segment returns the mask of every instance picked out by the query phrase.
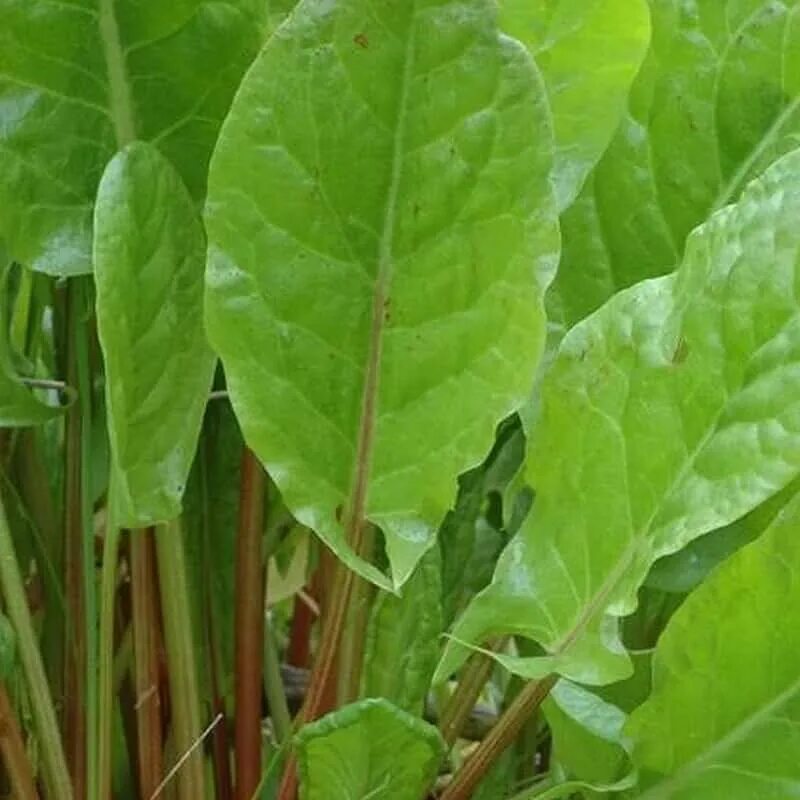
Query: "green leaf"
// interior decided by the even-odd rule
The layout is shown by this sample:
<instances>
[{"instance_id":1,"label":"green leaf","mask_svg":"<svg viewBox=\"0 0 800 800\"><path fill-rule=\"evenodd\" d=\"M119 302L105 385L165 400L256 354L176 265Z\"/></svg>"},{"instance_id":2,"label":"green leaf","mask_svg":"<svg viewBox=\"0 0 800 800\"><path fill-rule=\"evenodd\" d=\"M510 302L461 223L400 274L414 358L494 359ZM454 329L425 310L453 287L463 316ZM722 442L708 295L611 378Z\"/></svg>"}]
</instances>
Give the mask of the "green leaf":
<instances>
[{"instance_id":1,"label":"green leaf","mask_svg":"<svg viewBox=\"0 0 800 800\"><path fill-rule=\"evenodd\" d=\"M301 783L300 800L419 800L435 776L444 751L442 740L435 728L397 708L384 699L368 699L346 707L304 727L297 737L297 749Z\"/></svg>"},{"instance_id":2,"label":"green leaf","mask_svg":"<svg viewBox=\"0 0 800 800\"><path fill-rule=\"evenodd\" d=\"M205 242L201 223L177 172L153 146L135 142L114 158L104 173L99 187L95 217L94 259L96 275L98 332L105 362L108 421L113 463L112 491L116 524L133 529L172 520L180 514L181 500L194 453L211 382L214 360L203 331L202 307Z\"/></svg>"},{"instance_id":3,"label":"green leaf","mask_svg":"<svg viewBox=\"0 0 800 800\"><path fill-rule=\"evenodd\" d=\"M175 165L197 202L204 197L208 158L239 79L259 47L262 9L256 0L233 0L229 2L141 0L0 0L0 236L5 236L12 257L36 270L62 275L91 271L92 209L99 180L105 166L116 151L136 138L153 142Z\"/></svg>"},{"instance_id":4,"label":"green leaf","mask_svg":"<svg viewBox=\"0 0 800 800\"><path fill-rule=\"evenodd\" d=\"M443 628L441 590L441 560L438 546L434 545L422 558L399 596L386 592L380 592L373 605L368 627L362 684L362 695L368 697L383 697L409 713L421 716L430 684L440 653Z\"/></svg>"},{"instance_id":5,"label":"green leaf","mask_svg":"<svg viewBox=\"0 0 800 800\"><path fill-rule=\"evenodd\" d=\"M653 30L650 51L633 86L626 118L575 204L562 218L564 249L559 274L548 301L551 316L569 327L597 308L616 291L643 279L668 273L681 261L688 233L712 212L737 199L744 186L779 156L799 145L800 137L800 27L797 23L799 1L748 0L736 3L671 0L650 0Z\"/></svg>"},{"instance_id":6,"label":"green leaf","mask_svg":"<svg viewBox=\"0 0 800 800\"><path fill-rule=\"evenodd\" d=\"M537 491L533 511L499 561L492 585L478 596L454 630L455 638L475 643L504 632L536 639L548 653L540 659L497 658L513 670L533 678L554 670L581 683L603 684L629 675L630 663L620 640L618 619L635 610L637 590L655 560L679 549L706 532L732 522L790 482L800 471L800 324L796 288L800 283L800 150L780 160L747 189L739 203L717 213L691 236L684 261L677 274L643 283L619 295L567 335L543 383L540 415L532 439L537 444L528 462L529 480ZM447 675L466 653L453 642L439 671Z\"/></svg>"},{"instance_id":7,"label":"green leaf","mask_svg":"<svg viewBox=\"0 0 800 800\"><path fill-rule=\"evenodd\" d=\"M543 708L553 739L553 757L568 778L581 780L590 784L607 785L615 783L630 773L629 743L623 734L623 728L628 716L617 707L605 701L585 688L568 681L561 680L556 685L545 702Z\"/></svg>"},{"instance_id":8,"label":"green leaf","mask_svg":"<svg viewBox=\"0 0 800 800\"><path fill-rule=\"evenodd\" d=\"M736 551L762 534L780 511L797 493L800 488L800 482L795 480L778 493L740 519L725 527L707 534L691 542L683 549L655 562L647 578L646 585L665 592L688 593L698 586L717 566Z\"/></svg>"},{"instance_id":9,"label":"green leaf","mask_svg":"<svg viewBox=\"0 0 800 800\"><path fill-rule=\"evenodd\" d=\"M563 210L571 204L588 174L595 165L608 145L624 113L629 89L647 51L650 33L650 21L647 0L500 0L500 17L503 30L523 42L535 58L546 84L552 110L556 143L556 155L553 176L559 208Z\"/></svg>"},{"instance_id":10,"label":"green leaf","mask_svg":"<svg viewBox=\"0 0 800 800\"><path fill-rule=\"evenodd\" d=\"M12 677L16 661L16 635L12 626L5 614L0 613L0 680L5 681Z\"/></svg>"},{"instance_id":11,"label":"green leaf","mask_svg":"<svg viewBox=\"0 0 800 800\"><path fill-rule=\"evenodd\" d=\"M800 603L800 499L796 498L779 515L767 533L723 564L677 611L659 642L654 661L654 688L652 696L632 716L626 731L634 741L633 757L648 787L638 796L643 800L666 798L673 800L742 800L796 797L800 789L800 632L797 622Z\"/></svg>"},{"instance_id":12,"label":"green leaf","mask_svg":"<svg viewBox=\"0 0 800 800\"><path fill-rule=\"evenodd\" d=\"M0 247L0 428L29 426L41 424L59 415L64 410L60 406L46 404L38 400L17 374L13 362L10 332L13 305L9 289L9 279L11 266L1 244Z\"/></svg>"},{"instance_id":13,"label":"green leaf","mask_svg":"<svg viewBox=\"0 0 800 800\"><path fill-rule=\"evenodd\" d=\"M490 447L496 424L524 402L543 344L542 294L551 277L558 244L554 205L548 179L552 155L551 132L543 89L530 59L521 46L497 32L493 0L457 0L374 3L369 0L304 1L272 37L242 84L212 160L206 221L209 234L207 326L225 365L232 401L249 446L259 455L293 513L353 568L383 586L401 586L431 542L452 500L457 475L478 463ZM351 546L366 519L382 528L393 580L356 557Z\"/></svg>"}]
</instances>

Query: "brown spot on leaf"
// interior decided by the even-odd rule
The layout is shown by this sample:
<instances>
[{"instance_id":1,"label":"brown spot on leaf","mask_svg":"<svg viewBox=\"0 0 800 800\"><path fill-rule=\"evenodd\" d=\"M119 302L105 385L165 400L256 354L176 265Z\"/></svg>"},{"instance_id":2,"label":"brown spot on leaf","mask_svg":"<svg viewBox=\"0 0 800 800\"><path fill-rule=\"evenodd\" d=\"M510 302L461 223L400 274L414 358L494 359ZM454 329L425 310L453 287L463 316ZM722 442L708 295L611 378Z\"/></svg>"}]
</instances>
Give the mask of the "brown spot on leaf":
<instances>
[{"instance_id":1,"label":"brown spot on leaf","mask_svg":"<svg viewBox=\"0 0 800 800\"><path fill-rule=\"evenodd\" d=\"M682 336L679 340L671 360L673 365L679 365L685 362L689 354L689 347L685 339Z\"/></svg>"},{"instance_id":2,"label":"brown spot on leaf","mask_svg":"<svg viewBox=\"0 0 800 800\"><path fill-rule=\"evenodd\" d=\"M342 522L344 508L343 510L343 504L339 504L335 509L335 517L337 522L340 523Z\"/></svg>"},{"instance_id":3,"label":"brown spot on leaf","mask_svg":"<svg viewBox=\"0 0 800 800\"><path fill-rule=\"evenodd\" d=\"M363 49L368 49L369 45L369 41L367 36L363 33L359 33L353 37L354 43Z\"/></svg>"}]
</instances>

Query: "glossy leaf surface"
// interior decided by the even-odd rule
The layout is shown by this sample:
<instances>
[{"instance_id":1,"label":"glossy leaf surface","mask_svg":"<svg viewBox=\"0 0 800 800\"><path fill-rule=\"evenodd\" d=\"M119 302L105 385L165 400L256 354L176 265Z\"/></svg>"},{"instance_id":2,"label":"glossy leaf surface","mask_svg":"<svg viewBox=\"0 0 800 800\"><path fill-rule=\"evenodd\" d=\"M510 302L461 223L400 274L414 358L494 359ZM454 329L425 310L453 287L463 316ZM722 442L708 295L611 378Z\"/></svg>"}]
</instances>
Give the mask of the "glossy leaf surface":
<instances>
[{"instance_id":1,"label":"glossy leaf surface","mask_svg":"<svg viewBox=\"0 0 800 800\"><path fill-rule=\"evenodd\" d=\"M501 26L505 32L523 42L535 58L546 84L553 115L556 150L554 169L554 181L559 208L563 210L569 206L579 191L585 179L609 143L624 113L629 89L647 51L650 32L649 10L646 0L558 0L546 3L535 0L500 0Z\"/></svg>"},{"instance_id":2,"label":"glossy leaf surface","mask_svg":"<svg viewBox=\"0 0 800 800\"><path fill-rule=\"evenodd\" d=\"M103 175L98 192L94 226L94 246L98 331L105 361L107 410L113 464L112 493L115 499L116 524L135 529L171 520L180 514L181 499L191 465L211 382L214 359L203 332L202 307L205 240L200 220L177 172L153 146L136 142L114 158Z\"/></svg>"},{"instance_id":3,"label":"glossy leaf surface","mask_svg":"<svg viewBox=\"0 0 800 800\"><path fill-rule=\"evenodd\" d=\"M796 499L784 509L764 536L728 560L691 596L671 620L657 647L654 663L654 689L651 698L634 713L626 730L634 742L634 759L643 777L642 799L699 800L741 800L795 797L800 791L800 628L797 624L800 600L800 503Z\"/></svg>"},{"instance_id":4,"label":"glossy leaf surface","mask_svg":"<svg viewBox=\"0 0 800 800\"><path fill-rule=\"evenodd\" d=\"M643 279L671 272L681 260L689 232L708 217L709 213L737 199L744 186L777 157L800 144L800 2L763 0L650 0L653 30L650 51L632 89L628 112L619 130L573 207L562 218L564 249L559 274L549 301L552 315L568 328L604 303L616 291Z\"/></svg>"},{"instance_id":5,"label":"glossy leaf surface","mask_svg":"<svg viewBox=\"0 0 800 800\"><path fill-rule=\"evenodd\" d=\"M212 160L206 222L210 241L207 312L210 336L225 365L232 401L248 443L263 461L294 514L353 567L383 586L401 586L429 545L452 500L458 475L481 460L490 447L496 424L524 402L543 344L542 294L551 277L558 246L554 204L549 184L552 145L547 107L534 65L520 44L498 35L492 0L306 2L302 3L270 40L241 87ZM350 545L365 519L382 528L391 565L391 581L355 556Z\"/></svg>"},{"instance_id":6,"label":"glossy leaf surface","mask_svg":"<svg viewBox=\"0 0 800 800\"><path fill-rule=\"evenodd\" d=\"M455 637L475 643L500 632L513 632L539 641L548 653L540 659L501 659L512 669L535 677L554 670L583 683L611 683L629 673L630 665L618 634L618 618L634 611L637 590L655 559L676 551L704 533L734 521L791 481L800 471L800 327L797 288L800 282L800 151L781 159L747 190L739 203L721 211L691 236L683 264L675 275L646 282L622 293L567 335L542 385L542 404L528 466L530 482L537 492L533 509L518 535L501 557L491 586L478 596L455 629ZM441 669L446 675L464 652L453 643Z\"/></svg>"},{"instance_id":7,"label":"glossy leaf surface","mask_svg":"<svg viewBox=\"0 0 800 800\"><path fill-rule=\"evenodd\" d=\"M402 711L383 699L368 699L346 707L304 727L296 739L301 782L300 800L419 800L436 773L444 748L436 728Z\"/></svg>"},{"instance_id":8,"label":"glossy leaf surface","mask_svg":"<svg viewBox=\"0 0 800 800\"><path fill-rule=\"evenodd\" d=\"M239 80L260 44L260 8L253 0L235 0L231 2L139 0L1 0L0 5L0 235L5 236L12 257L37 270L59 275L91 272L92 210L98 183L106 164L116 151L136 138L152 141L173 162L197 201L204 197L208 159L220 125Z\"/></svg>"}]
</instances>

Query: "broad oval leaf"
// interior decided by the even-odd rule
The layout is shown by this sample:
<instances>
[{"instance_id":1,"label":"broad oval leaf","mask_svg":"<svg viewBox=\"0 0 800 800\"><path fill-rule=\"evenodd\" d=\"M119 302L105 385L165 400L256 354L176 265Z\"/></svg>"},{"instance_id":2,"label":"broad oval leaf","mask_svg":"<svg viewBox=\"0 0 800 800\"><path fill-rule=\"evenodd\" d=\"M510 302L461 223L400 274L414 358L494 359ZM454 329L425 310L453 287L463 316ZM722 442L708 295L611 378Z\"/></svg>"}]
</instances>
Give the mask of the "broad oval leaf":
<instances>
[{"instance_id":1,"label":"broad oval leaf","mask_svg":"<svg viewBox=\"0 0 800 800\"><path fill-rule=\"evenodd\" d=\"M564 249L558 276L549 299L550 314L567 328L597 308L615 292L642 279L669 273L680 263L689 232L707 219L709 213L737 199L744 186L778 157L800 144L800 2L796 0L650 0L653 30L650 51L633 86L627 116L575 204L562 217Z\"/></svg>"},{"instance_id":2,"label":"broad oval leaf","mask_svg":"<svg viewBox=\"0 0 800 800\"><path fill-rule=\"evenodd\" d=\"M100 182L94 220L94 252L98 332L105 362L107 410L113 464L112 487L116 525L135 528L171 520L180 514L182 496L193 457L212 378L214 358L204 335L202 309L205 236L191 198L176 171L152 145L135 142L112 159Z\"/></svg>"},{"instance_id":3,"label":"broad oval leaf","mask_svg":"<svg viewBox=\"0 0 800 800\"><path fill-rule=\"evenodd\" d=\"M552 142L547 106L535 68L521 45L498 34L492 0L393 0L377 5L367 0L305 1L272 37L242 84L212 160L206 221L209 234L207 322L212 342L225 364L232 401L249 445L261 458L296 517L319 534L340 557L373 581L390 586L381 572L355 557L351 545L365 519L377 524L385 535L394 586L402 584L431 542L453 496L457 475L483 459L498 422L524 402L543 344L542 294L551 277L558 247L555 208L549 184Z\"/></svg>"},{"instance_id":4,"label":"broad oval leaf","mask_svg":"<svg viewBox=\"0 0 800 800\"><path fill-rule=\"evenodd\" d=\"M625 111L628 92L645 55L649 44L650 22L647 0L557 0L545 3L538 0L499 0L502 30L524 42L535 58L547 87L553 118L556 148L553 178L559 207L562 211L572 203L588 174L600 158L611 140Z\"/></svg>"},{"instance_id":5,"label":"broad oval leaf","mask_svg":"<svg viewBox=\"0 0 800 800\"><path fill-rule=\"evenodd\" d=\"M444 749L440 735L436 729L382 699L368 699L346 707L304 727L297 736L297 750L300 778L300 800L418 800L435 777Z\"/></svg>"},{"instance_id":6,"label":"broad oval leaf","mask_svg":"<svg viewBox=\"0 0 800 800\"><path fill-rule=\"evenodd\" d=\"M800 791L800 627L796 624L800 609L800 502L797 498L784 509L767 532L723 564L677 611L659 641L654 660L654 688L652 696L632 715L626 730L634 742L633 757L644 780L640 800L742 800L796 797Z\"/></svg>"},{"instance_id":7,"label":"broad oval leaf","mask_svg":"<svg viewBox=\"0 0 800 800\"><path fill-rule=\"evenodd\" d=\"M653 562L709 531L734 521L792 480L800 471L800 225L800 150L780 160L748 188L738 204L720 211L690 237L685 260L676 274L643 283L619 295L568 334L543 382L541 410L532 439L536 445L528 461L529 479L537 494L532 512L499 561L492 585L478 596L455 629L455 637L472 643L506 631L536 639L548 653L540 659L503 658L503 664L532 677L554 670L583 683L607 683L626 676L631 664L619 638L618 618L634 611L637 591ZM446 675L464 654L454 643L440 668Z\"/></svg>"},{"instance_id":8,"label":"broad oval leaf","mask_svg":"<svg viewBox=\"0 0 800 800\"><path fill-rule=\"evenodd\" d=\"M63 275L91 271L92 212L97 186L106 164L116 151L136 138L152 141L172 161L198 202L204 196L208 157L239 80L260 45L261 10L256 0L233 0L224 3L205 0L40 0L0 0L0 234L6 237L12 257L36 270Z\"/></svg>"}]
</instances>

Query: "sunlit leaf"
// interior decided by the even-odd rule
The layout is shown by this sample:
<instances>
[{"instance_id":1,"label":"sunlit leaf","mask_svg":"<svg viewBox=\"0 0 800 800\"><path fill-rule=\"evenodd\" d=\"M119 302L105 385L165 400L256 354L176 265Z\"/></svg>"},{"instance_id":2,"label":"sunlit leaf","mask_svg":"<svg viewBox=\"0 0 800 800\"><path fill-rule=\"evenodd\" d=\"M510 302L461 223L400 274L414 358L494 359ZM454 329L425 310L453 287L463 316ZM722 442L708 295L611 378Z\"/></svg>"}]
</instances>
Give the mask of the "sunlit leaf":
<instances>
[{"instance_id":1,"label":"sunlit leaf","mask_svg":"<svg viewBox=\"0 0 800 800\"><path fill-rule=\"evenodd\" d=\"M214 360L203 331L202 306L205 241L200 221L178 174L153 146L138 142L122 151L109 165L102 178L97 197L94 250L98 329L105 364L107 409L113 463L112 492L115 503L116 524L133 529L177 518L210 389Z\"/></svg>"},{"instance_id":2,"label":"sunlit leaf","mask_svg":"<svg viewBox=\"0 0 800 800\"><path fill-rule=\"evenodd\" d=\"M206 220L209 234L207 322L212 342L224 361L232 401L248 443L261 458L293 513L352 567L384 586L401 586L427 548L452 501L458 474L480 462L490 447L496 425L524 402L541 352L544 332L542 294L550 279L558 247L554 204L548 180L552 156L549 116L540 81L528 55L519 44L497 33L493 0L459 0L373 3L368 0L305 1L272 37L242 84L212 160ZM391 567L391 580L355 556L352 546L365 519L382 528Z\"/></svg>"}]
</instances>

